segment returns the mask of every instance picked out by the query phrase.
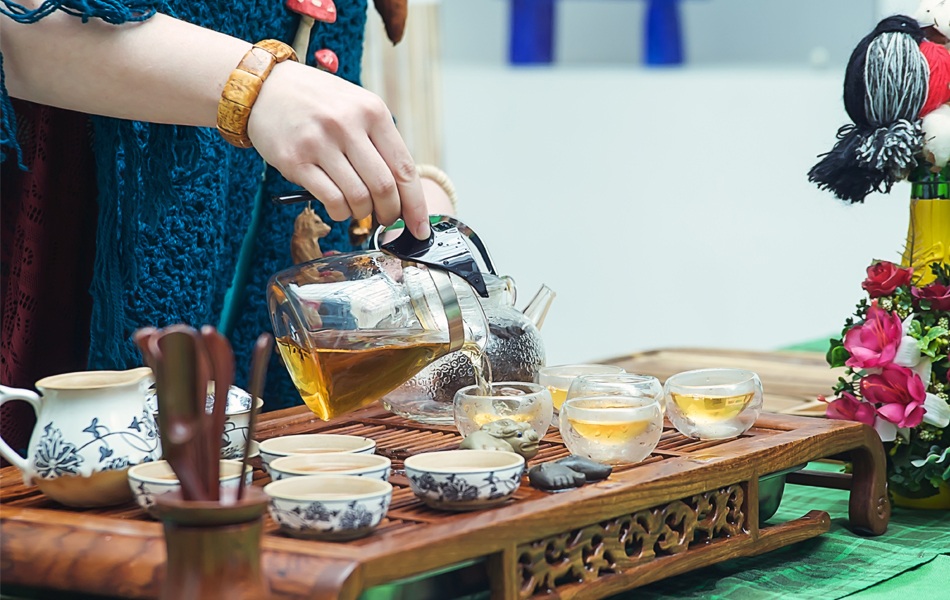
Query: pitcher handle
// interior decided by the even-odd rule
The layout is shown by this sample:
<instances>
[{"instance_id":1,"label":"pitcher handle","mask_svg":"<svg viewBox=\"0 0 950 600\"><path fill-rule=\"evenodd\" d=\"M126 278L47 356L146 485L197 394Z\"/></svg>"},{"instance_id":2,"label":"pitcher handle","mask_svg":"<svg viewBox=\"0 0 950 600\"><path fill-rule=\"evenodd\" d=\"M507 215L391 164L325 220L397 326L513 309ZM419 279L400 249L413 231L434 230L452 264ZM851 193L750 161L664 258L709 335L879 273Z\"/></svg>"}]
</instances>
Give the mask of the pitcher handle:
<instances>
[{"instance_id":1,"label":"pitcher handle","mask_svg":"<svg viewBox=\"0 0 950 600\"><path fill-rule=\"evenodd\" d=\"M34 392L26 389L12 388L0 385L0 406L8 401L19 400L25 401L31 405L37 417L39 417L41 402L40 396ZM23 475L24 483L30 486L33 473L28 461L22 457L0 436L0 455L20 470Z\"/></svg>"}]
</instances>

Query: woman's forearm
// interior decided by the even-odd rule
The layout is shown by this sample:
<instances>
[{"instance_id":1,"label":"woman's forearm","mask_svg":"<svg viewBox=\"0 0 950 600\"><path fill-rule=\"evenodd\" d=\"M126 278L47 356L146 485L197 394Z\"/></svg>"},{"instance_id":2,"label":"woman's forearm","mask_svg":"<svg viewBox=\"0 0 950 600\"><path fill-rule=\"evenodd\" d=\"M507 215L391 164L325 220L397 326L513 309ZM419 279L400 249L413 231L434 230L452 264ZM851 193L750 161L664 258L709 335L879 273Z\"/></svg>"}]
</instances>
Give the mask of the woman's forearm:
<instances>
[{"instance_id":1,"label":"woman's forearm","mask_svg":"<svg viewBox=\"0 0 950 600\"><path fill-rule=\"evenodd\" d=\"M250 43L159 14L143 22L116 26L93 20L85 23L78 18L58 12L27 26L0 15L0 42L8 91L15 97L82 112L150 122L214 127L222 88L250 47ZM260 155L290 180L306 188L324 204L331 219L362 218L372 213L386 225L401 215L419 240L429 236L428 212L416 168L385 104L375 95L331 74L288 60L275 66L260 92L247 123L247 135Z\"/></svg>"},{"instance_id":2,"label":"woman's forearm","mask_svg":"<svg viewBox=\"0 0 950 600\"><path fill-rule=\"evenodd\" d=\"M160 14L144 22L112 25L96 20L83 23L79 18L57 12L33 24L20 24L0 15L0 46L3 52L6 83L10 96L40 103L94 114L161 123L206 126L214 126L221 91L230 73L250 47L249 43Z\"/></svg>"}]
</instances>

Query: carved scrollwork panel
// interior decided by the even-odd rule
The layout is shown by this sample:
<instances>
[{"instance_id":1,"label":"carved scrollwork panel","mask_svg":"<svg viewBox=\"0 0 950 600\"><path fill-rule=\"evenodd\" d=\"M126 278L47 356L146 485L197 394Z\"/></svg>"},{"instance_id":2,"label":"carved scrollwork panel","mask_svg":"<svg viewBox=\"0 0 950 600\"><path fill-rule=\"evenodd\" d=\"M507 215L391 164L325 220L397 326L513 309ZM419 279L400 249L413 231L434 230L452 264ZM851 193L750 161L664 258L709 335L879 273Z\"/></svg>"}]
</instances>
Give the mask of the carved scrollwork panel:
<instances>
[{"instance_id":1,"label":"carved scrollwork panel","mask_svg":"<svg viewBox=\"0 0 950 600\"><path fill-rule=\"evenodd\" d=\"M691 546L716 539L740 535L747 531L744 509L745 484L736 484L633 513L557 534L521 545L518 550L522 598L529 598L535 594L555 590L560 586L582 582L590 582L607 575L617 574L660 557L686 552Z\"/></svg>"}]
</instances>

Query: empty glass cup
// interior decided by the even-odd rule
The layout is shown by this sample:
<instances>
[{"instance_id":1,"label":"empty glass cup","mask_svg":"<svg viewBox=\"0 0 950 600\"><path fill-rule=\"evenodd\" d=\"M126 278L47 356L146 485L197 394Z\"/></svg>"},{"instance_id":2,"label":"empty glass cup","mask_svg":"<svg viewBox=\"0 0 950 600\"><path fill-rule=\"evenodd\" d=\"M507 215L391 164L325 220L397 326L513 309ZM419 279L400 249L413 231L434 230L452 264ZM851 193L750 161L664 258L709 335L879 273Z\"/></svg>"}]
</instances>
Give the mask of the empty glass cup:
<instances>
[{"instance_id":1,"label":"empty glass cup","mask_svg":"<svg viewBox=\"0 0 950 600\"><path fill-rule=\"evenodd\" d=\"M575 378L580 376L623 373L625 371L620 367L611 365L591 364L572 364L568 365L548 366L539 368L536 378L537 383L547 388L551 394L555 412L559 410L561 406L566 399L568 391Z\"/></svg>"},{"instance_id":2,"label":"empty glass cup","mask_svg":"<svg viewBox=\"0 0 950 600\"><path fill-rule=\"evenodd\" d=\"M480 395L478 386L470 386L460 389L456 394L454 400L454 418L456 426L463 436L467 436L488 423L502 419L511 419L517 422L529 423L539 437L543 437L551 423L553 416L551 395L547 389L537 384L517 382L492 383L490 395Z\"/></svg>"},{"instance_id":3,"label":"empty glass cup","mask_svg":"<svg viewBox=\"0 0 950 600\"><path fill-rule=\"evenodd\" d=\"M761 410L763 398L762 385L756 373L748 370L723 368L688 371L671 376L666 382L664 390L667 401L667 415L678 431L688 437L702 439L727 439L741 435L753 425Z\"/></svg>"}]
</instances>

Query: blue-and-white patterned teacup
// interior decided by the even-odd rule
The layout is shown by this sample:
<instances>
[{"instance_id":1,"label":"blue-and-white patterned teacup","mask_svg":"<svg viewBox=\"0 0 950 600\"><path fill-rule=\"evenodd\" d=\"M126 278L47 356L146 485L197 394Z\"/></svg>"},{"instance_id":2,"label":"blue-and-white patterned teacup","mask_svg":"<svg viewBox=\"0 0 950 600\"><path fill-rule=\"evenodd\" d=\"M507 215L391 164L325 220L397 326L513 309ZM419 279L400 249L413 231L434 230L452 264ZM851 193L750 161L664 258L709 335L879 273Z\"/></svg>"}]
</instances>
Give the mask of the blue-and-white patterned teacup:
<instances>
[{"instance_id":1,"label":"blue-and-white patterned teacup","mask_svg":"<svg viewBox=\"0 0 950 600\"><path fill-rule=\"evenodd\" d=\"M269 513L285 534L298 538L337 541L351 540L370 534L386 514L391 501L393 488L390 483L367 477L309 475L275 481L265 486L264 491L269 497Z\"/></svg>"},{"instance_id":2,"label":"blue-and-white patterned teacup","mask_svg":"<svg viewBox=\"0 0 950 600\"><path fill-rule=\"evenodd\" d=\"M271 461L268 468L272 480L277 481L293 477L316 475L327 476L339 476L344 475L375 478L384 481L388 481L391 469L391 460L384 456L373 454L339 453L296 455L280 457Z\"/></svg>"},{"instance_id":3,"label":"blue-and-white patterned teacup","mask_svg":"<svg viewBox=\"0 0 950 600\"><path fill-rule=\"evenodd\" d=\"M154 511L155 497L180 490L181 486L177 476L166 460L161 460L134 466L128 470L128 485L131 489L137 503L152 516L158 518ZM242 462L237 460L221 460L219 470L220 491L234 490L239 486ZM253 477L253 468L249 464L245 468L245 485L251 485Z\"/></svg>"},{"instance_id":4,"label":"blue-and-white patterned teacup","mask_svg":"<svg viewBox=\"0 0 950 600\"><path fill-rule=\"evenodd\" d=\"M276 437L261 441L259 448L264 470L269 473L269 466L272 461L280 457L296 455L319 455L335 453L364 453L371 454L375 452L376 443L373 439L360 436L316 433L314 434L295 434Z\"/></svg>"},{"instance_id":5,"label":"blue-and-white patterned teacup","mask_svg":"<svg viewBox=\"0 0 950 600\"><path fill-rule=\"evenodd\" d=\"M453 511L477 510L505 503L519 487L525 464L524 458L512 452L484 450L453 450L448 451L423 453L406 458L404 462L406 476L415 495L432 508Z\"/></svg>"}]
</instances>

